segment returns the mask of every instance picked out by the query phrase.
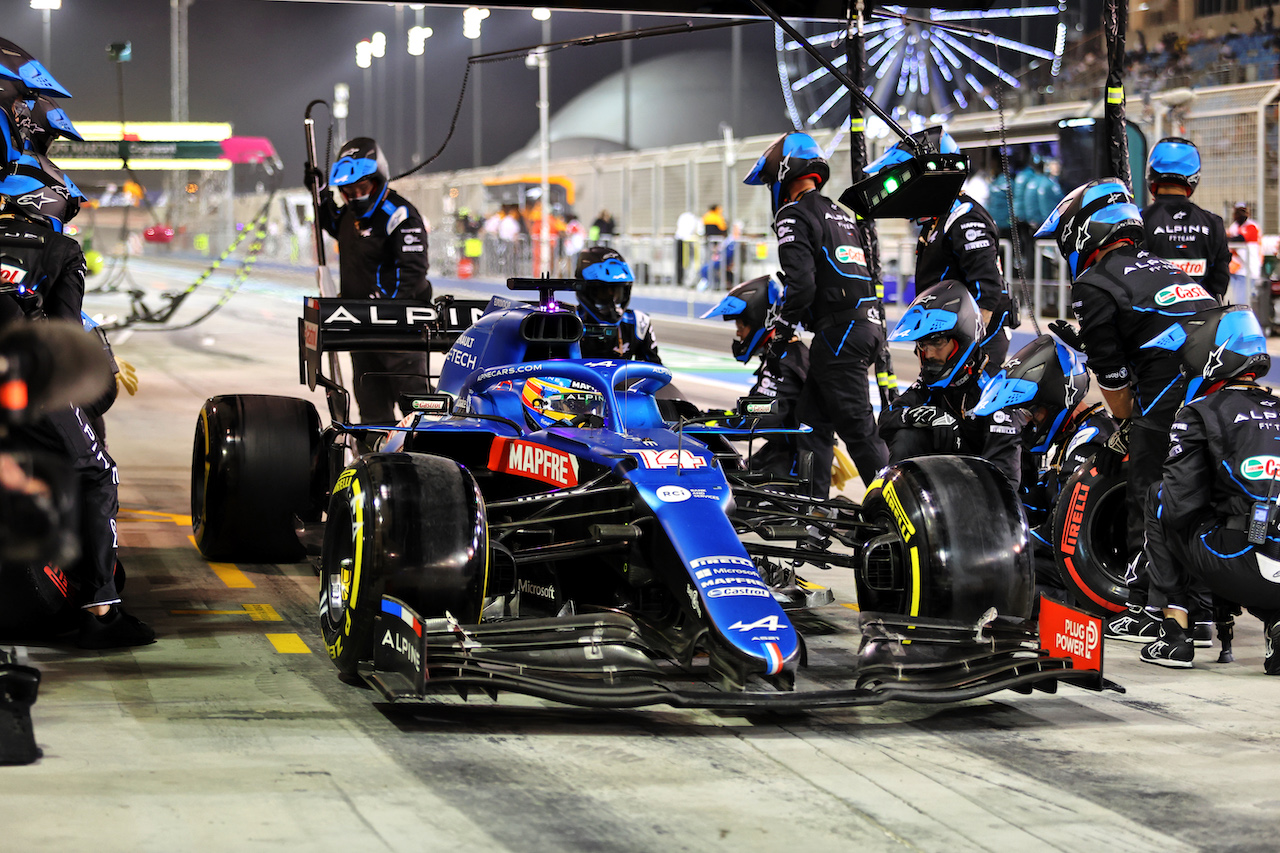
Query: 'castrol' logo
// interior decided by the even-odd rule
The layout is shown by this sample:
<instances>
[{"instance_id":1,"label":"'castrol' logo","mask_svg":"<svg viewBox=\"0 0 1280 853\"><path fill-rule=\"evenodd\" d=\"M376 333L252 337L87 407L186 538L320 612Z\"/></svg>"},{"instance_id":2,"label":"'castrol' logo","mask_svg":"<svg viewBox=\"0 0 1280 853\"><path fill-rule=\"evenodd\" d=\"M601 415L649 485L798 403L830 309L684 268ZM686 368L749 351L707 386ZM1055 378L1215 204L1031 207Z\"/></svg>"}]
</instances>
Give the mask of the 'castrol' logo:
<instances>
[{"instance_id":1,"label":"'castrol' logo","mask_svg":"<svg viewBox=\"0 0 1280 853\"><path fill-rule=\"evenodd\" d=\"M1241 463L1240 470L1243 477L1249 480L1260 480L1280 477L1280 457L1272 456L1254 456L1246 459Z\"/></svg>"},{"instance_id":2,"label":"'castrol' logo","mask_svg":"<svg viewBox=\"0 0 1280 853\"><path fill-rule=\"evenodd\" d=\"M859 247L850 245L843 245L836 247L835 251L836 259L842 263L856 263L865 266L865 254L863 249Z\"/></svg>"},{"instance_id":3,"label":"'castrol' logo","mask_svg":"<svg viewBox=\"0 0 1280 853\"><path fill-rule=\"evenodd\" d=\"M1162 307L1179 302L1197 299L1207 299L1211 298L1209 294L1201 285L1192 283L1172 285L1162 289L1155 295L1155 302Z\"/></svg>"}]
</instances>

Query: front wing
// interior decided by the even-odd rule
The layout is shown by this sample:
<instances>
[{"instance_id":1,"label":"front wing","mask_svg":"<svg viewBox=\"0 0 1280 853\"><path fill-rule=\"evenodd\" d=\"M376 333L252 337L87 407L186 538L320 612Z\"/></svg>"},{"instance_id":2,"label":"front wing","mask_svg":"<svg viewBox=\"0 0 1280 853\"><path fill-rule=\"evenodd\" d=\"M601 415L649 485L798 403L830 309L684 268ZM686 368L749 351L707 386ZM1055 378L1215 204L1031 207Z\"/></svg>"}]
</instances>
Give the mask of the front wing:
<instances>
[{"instance_id":1,"label":"front wing","mask_svg":"<svg viewBox=\"0 0 1280 853\"><path fill-rule=\"evenodd\" d=\"M1124 688L1104 678L1100 669L1079 669L1070 657L1058 657L1038 647L1034 630L993 620L971 625L888 614L862 613L840 604L789 614L806 641L793 690L761 682L739 689L719 683L704 658L681 664L659 659L646 644L642 627L625 613L611 612L463 626L448 618L424 620L400 601L385 595L376 622L374 659L359 666L360 675L392 704L431 701L441 696L483 694L495 699L503 691L586 707L631 708L664 704L672 707L795 712L837 707L877 705L892 701L944 703L968 700L1002 690L1055 692L1060 682L1095 690Z\"/></svg>"}]
</instances>

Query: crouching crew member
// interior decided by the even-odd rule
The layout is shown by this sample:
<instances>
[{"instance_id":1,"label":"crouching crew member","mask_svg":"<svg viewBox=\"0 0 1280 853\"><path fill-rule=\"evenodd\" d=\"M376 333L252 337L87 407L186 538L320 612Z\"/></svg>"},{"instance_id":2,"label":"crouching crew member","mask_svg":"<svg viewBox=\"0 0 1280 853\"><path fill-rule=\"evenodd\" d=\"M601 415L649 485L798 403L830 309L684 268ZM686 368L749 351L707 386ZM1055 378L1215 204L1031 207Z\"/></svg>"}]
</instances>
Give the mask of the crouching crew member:
<instances>
[{"instance_id":1,"label":"crouching crew member","mask_svg":"<svg viewBox=\"0 0 1280 853\"><path fill-rule=\"evenodd\" d=\"M730 290L717 305L702 315L703 319L719 316L736 323L736 333L732 348L733 355L739 362L748 363L754 356L761 360L755 374L756 380L749 394L773 398L778 402L775 415L760 420L759 427L798 428L797 403L808 372L810 349L796 336L779 349L771 345L775 331L770 317L781 297L781 287L766 275L743 283ZM794 436L770 436L762 449L751 455L752 470L781 475L797 474L797 443ZM814 466L825 465L830 469L832 444L827 443L827 459L814 458Z\"/></svg>"},{"instance_id":2,"label":"crouching crew member","mask_svg":"<svg viewBox=\"0 0 1280 853\"><path fill-rule=\"evenodd\" d=\"M1162 479L1151 486L1146 523L1147 549L1153 586L1168 598L1158 638L1142 649L1143 662L1181 668L1191 667L1195 650L1188 632L1189 612L1206 605L1196 587L1201 583L1216 595L1243 606L1265 623L1265 673L1280 675L1280 515L1276 510L1280 494L1280 399L1255 381L1270 368L1265 336L1254 314L1245 306L1230 306L1211 310L1152 342L1152 348L1181 350L1184 369L1191 378L1185 396L1188 403L1177 413Z\"/></svg>"},{"instance_id":3,"label":"crouching crew member","mask_svg":"<svg viewBox=\"0 0 1280 853\"><path fill-rule=\"evenodd\" d=\"M1039 587L1061 589L1063 585L1056 566L1053 545L1054 508L1065 482L1103 446L1117 427L1102 405L1083 401L1089 389L1089 374L1080 355L1052 334L1041 335L1015 353L985 387L973 414L987 417L1000 410L1021 412L1027 423L1022 433L1023 465L1021 496L1031 530L1036 582Z\"/></svg>"},{"instance_id":4,"label":"crouching crew member","mask_svg":"<svg viewBox=\"0 0 1280 853\"><path fill-rule=\"evenodd\" d=\"M913 341L920 361L920 377L880 415L879 432L888 445L891 463L922 455L959 454L979 456L993 463L1017 490L1021 477L1021 448L1019 436L1026 421L1021 413L996 409L987 415L975 416L970 411L979 401L982 389L978 379L984 364L979 345L985 334L977 305L962 281L946 281L929 288L916 297L889 337L890 342Z\"/></svg>"}]
</instances>

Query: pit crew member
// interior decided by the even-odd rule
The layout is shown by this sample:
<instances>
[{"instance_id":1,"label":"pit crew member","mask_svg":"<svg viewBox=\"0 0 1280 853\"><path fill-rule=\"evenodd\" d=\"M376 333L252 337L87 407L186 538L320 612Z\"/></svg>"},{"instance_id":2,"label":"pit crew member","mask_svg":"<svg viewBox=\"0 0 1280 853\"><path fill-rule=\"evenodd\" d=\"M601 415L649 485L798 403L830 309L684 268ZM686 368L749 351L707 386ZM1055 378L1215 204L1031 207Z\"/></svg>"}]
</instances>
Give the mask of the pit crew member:
<instances>
[{"instance_id":1,"label":"pit crew member","mask_svg":"<svg viewBox=\"0 0 1280 853\"><path fill-rule=\"evenodd\" d=\"M0 290L0 325L55 318L80 324L85 272L84 256L79 244L63 233L64 224L76 216L82 194L49 160L26 155L5 167L0 180L0 246L6 287ZM34 422L13 427L10 438L17 449L50 453L68 460L76 473L79 489L81 558L73 565L60 567L71 582L70 599L84 609L75 643L82 648L98 649L149 644L156 640L153 629L123 609L115 580L117 553L118 471L81 408L70 406L52 411Z\"/></svg>"},{"instance_id":2,"label":"pit crew member","mask_svg":"<svg viewBox=\"0 0 1280 853\"><path fill-rule=\"evenodd\" d=\"M1143 662L1178 668L1192 667L1195 650L1188 633L1188 612L1206 606L1195 588L1201 583L1218 596L1244 606L1264 623L1265 643L1264 672L1280 676L1280 515L1276 512L1280 486L1280 457L1276 452L1280 421L1280 398L1256 382L1271 366L1264 334L1254 314L1245 306L1228 306L1208 311L1152 345L1181 349L1182 365L1190 378L1183 406L1172 425L1171 442L1161 479L1151 485L1146 518L1146 542L1152 585L1167 598L1158 638L1141 649Z\"/></svg>"},{"instance_id":3,"label":"pit crew member","mask_svg":"<svg viewBox=\"0 0 1280 853\"><path fill-rule=\"evenodd\" d=\"M584 333L580 345L583 358L621 358L661 364L651 319L647 313L628 307L634 278L633 273L621 254L608 246L596 245L585 249L579 253L575 271L575 290L578 301L577 312L584 325Z\"/></svg>"},{"instance_id":4,"label":"pit crew member","mask_svg":"<svg viewBox=\"0 0 1280 853\"><path fill-rule=\"evenodd\" d=\"M1017 490L1021 479L1021 446L1019 437L1026 420L1020 412L999 410L977 417L971 411L978 403L983 389L979 380L984 360L978 345L985 335L977 304L962 281L944 281L919 293L888 338L891 342L913 341L920 361L920 377L880 415L879 432L888 445L890 463L923 455L960 454L979 456L993 463Z\"/></svg>"},{"instance_id":5,"label":"pit crew member","mask_svg":"<svg viewBox=\"0 0 1280 853\"><path fill-rule=\"evenodd\" d=\"M1080 355L1051 334L1043 334L1018 350L988 382L973 413L978 416L989 416L1000 410L1021 412L1027 423L1021 435L1023 449L1022 500L1032 532L1036 586L1061 589L1053 548L1053 513L1064 482L1082 465L1088 462L1117 428L1101 403L1089 404L1084 399L1089 389L1089 374Z\"/></svg>"},{"instance_id":6,"label":"pit crew member","mask_svg":"<svg viewBox=\"0 0 1280 853\"><path fill-rule=\"evenodd\" d=\"M813 333L809 369L797 406L799 420L811 426L829 423L844 442L864 483L869 483L888 460L888 449L877 433L867 375L884 343L883 311L867 268L865 253L853 215L819 193L831 173L817 143L806 133L788 133L778 138L760 157L743 183L770 187L783 289L781 305L773 324L772 348L781 356L801 324ZM797 445L802 452L812 452L815 459L831 458L831 442L821 430L801 435ZM813 465L811 490L824 499L830 490L830 465Z\"/></svg>"},{"instance_id":7,"label":"pit crew member","mask_svg":"<svg viewBox=\"0 0 1280 853\"><path fill-rule=\"evenodd\" d=\"M1119 472L1121 460L1128 455L1127 523L1128 597L1127 609L1108 622L1105 636L1116 639L1154 638L1163 601L1149 599L1150 583L1142 550L1147 488L1158 479L1169 441L1169 429L1185 388L1177 355L1142 346L1175 323L1218 304L1210 293L1182 270L1142 249L1143 229L1141 214L1124 184L1116 178L1102 178L1084 184L1065 196L1034 236L1054 238L1073 278L1072 309L1080 325L1079 334L1063 320L1050 325L1067 343L1085 352L1107 406L1119 427L1094 459L1101 471Z\"/></svg>"},{"instance_id":8,"label":"pit crew member","mask_svg":"<svg viewBox=\"0 0 1280 853\"><path fill-rule=\"evenodd\" d=\"M416 207L389 187L389 169L383 152L373 139L358 136L342 146L329 174L329 184L338 189L346 203L340 209L330 193L321 193L320 225L338 241L341 294L344 298L432 300L432 289L428 278L427 232ZM353 390L363 423L395 423L395 406L400 395L427 392L427 357L425 353L385 352L352 352ZM321 174L308 163L306 173L308 186L321 180Z\"/></svg>"},{"instance_id":9,"label":"pit crew member","mask_svg":"<svg viewBox=\"0 0 1280 853\"><path fill-rule=\"evenodd\" d=\"M1146 249L1153 254L1169 260L1200 283L1220 302L1225 302L1230 281L1231 255L1222 218L1201 208L1190 200L1200 180L1201 160L1198 150L1191 141L1177 137L1166 137L1153 146L1148 162L1147 180L1154 197L1152 202L1142 213Z\"/></svg>"},{"instance_id":10,"label":"pit crew member","mask_svg":"<svg viewBox=\"0 0 1280 853\"><path fill-rule=\"evenodd\" d=\"M1009 293L1000 258L999 231L990 213L977 201L961 191L945 217L928 217L915 220L921 228L916 250L915 279L917 293L944 280L962 281L978 304L986 333L979 345L989 375L999 369L1007 354L1012 329L1017 327L1018 319ZM866 169L867 174L875 174L888 166L910 159L912 155L900 141ZM941 130L938 145L940 153L960 153L959 146L947 132Z\"/></svg>"}]
</instances>

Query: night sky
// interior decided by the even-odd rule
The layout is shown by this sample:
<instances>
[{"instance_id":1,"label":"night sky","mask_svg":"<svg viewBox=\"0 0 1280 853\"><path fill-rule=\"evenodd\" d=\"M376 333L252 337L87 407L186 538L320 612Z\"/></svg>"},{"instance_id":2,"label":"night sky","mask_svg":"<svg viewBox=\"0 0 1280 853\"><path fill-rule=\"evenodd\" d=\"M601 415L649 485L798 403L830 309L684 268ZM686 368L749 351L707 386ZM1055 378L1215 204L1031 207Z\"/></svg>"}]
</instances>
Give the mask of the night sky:
<instances>
[{"instance_id":1,"label":"night sky","mask_svg":"<svg viewBox=\"0 0 1280 853\"><path fill-rule=\"evenodd\" d=\"M372 132L386 148L394 174L409 167L416 119L414 65L403 35L395 35L395 9L379 3L318 3L265 0L196 0L189 10L189 119L232 122L236 135L270 137L284 161L288 183L301 184L304 106L313 98L332 99L334 83L345 82L352 88L348 136ZM105 51L109 42L131 41L133 59L123 67L126 118L136 121L162 121L170 119L169 0L63 0L63 8L52 13L51 57L43 56L42 17L26 0L0 0L0 34L34 54L75 97L62 103L72 120L119 120L116 68ZM518 60L483 66L482 103L485 115L481 148L485 164L495 163L519 148L537 131L537 73ZM425 25L435 29L426 51L426 153L433 153L445 139L472 43L462 35L462 7L426 7ZM622 48L618 44L566 49L552 54L552 111L589 86L621 68ZM483 26L483 52L538 44L542 26L525 10L493 9ZM728 49L731 37L728 29L633 42L633 62L689 48ZM619 14L554 12L551 23L553 40L621 30ZM379 29L388 35L387 58L376 60L372 72L374 128L365 127L365 74L355 64L355 44ZM472 165L471 93L467 94L452 141L430 170L466 169ZM744 28L744 51L772 55L772 26L766 22ZM634 16L633 27L672 23L684 19ZM323 110L315 111L322 146L328 122ZM415 23L415 12L405 6L405 29Z\"/></svg>"}]
</instances>

